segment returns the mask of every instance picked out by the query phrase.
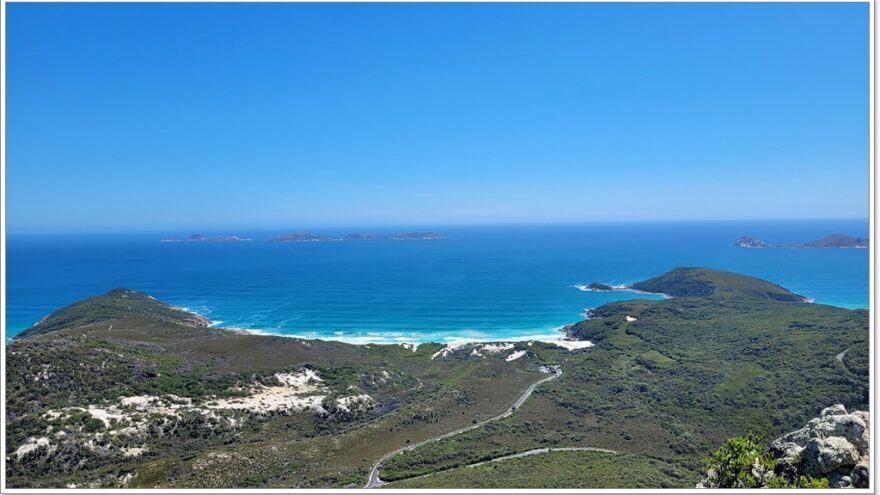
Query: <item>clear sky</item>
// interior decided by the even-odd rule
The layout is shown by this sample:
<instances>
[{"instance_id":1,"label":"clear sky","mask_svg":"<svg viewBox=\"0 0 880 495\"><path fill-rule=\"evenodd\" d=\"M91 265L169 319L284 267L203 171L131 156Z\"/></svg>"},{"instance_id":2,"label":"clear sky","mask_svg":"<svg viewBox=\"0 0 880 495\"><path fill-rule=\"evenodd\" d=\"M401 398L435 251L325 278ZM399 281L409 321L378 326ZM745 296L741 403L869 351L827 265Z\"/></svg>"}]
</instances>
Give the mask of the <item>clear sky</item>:
<instances>
[{"instance_id":1,"label":"clear sky","mask_svg":"<svg viewBox=\"0 0 880 495\"><path fill-rule=\"evenodd\" d=\"M667 4L443 5L19 4L7 4L7 214L9 230L270 227L645 220L868 217L868 4Z\"/></svg>"}]
</instances>

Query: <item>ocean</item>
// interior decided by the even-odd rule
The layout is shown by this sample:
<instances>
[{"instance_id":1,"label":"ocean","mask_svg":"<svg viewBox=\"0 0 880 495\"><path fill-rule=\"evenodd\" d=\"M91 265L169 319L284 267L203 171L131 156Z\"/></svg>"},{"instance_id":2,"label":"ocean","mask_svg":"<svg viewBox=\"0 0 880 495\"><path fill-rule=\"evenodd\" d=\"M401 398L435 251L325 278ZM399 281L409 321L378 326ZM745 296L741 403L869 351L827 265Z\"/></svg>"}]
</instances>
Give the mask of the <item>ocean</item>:
<instances>
[{"instance_id":1,"label":"ocean","mask_svg":"<svg viewBox=\"0 0 880 495\"><path fill-rule=\"evenodd\" d=\"M427 227L391 229L288 229L319 233L438 231L448 239L434 241L402 240L284 243L266 241L286 230L202 232L250 237L253 242L158 242L162 237L187 235L192 232L164 232L80 234L7 234L7 339L66 304L119 287L141 290L159 299L202 314L218 326L294 336L368 343L522 339L558 335L559 327L582 320L584 311L614 300L651 297L639 294L583 292L576 287L593 281L615 284L631 283L658 275L677 266L696 266L735 271L772 281L820 303L849 308L869 307L869 249L742 249L730 244L744 234L772 243L802 243L836 233L868 237L868 220L799 221L608 223L552 225Z\"/></svg>"}]
</instances>

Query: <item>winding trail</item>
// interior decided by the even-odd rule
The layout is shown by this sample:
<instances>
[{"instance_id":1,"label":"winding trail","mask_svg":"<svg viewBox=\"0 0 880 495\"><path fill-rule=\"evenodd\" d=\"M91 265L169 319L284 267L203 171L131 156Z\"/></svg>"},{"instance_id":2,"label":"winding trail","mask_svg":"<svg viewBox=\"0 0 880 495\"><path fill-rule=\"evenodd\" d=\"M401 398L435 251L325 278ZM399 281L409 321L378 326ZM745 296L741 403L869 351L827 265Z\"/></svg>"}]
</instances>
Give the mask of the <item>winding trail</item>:
<instances>
[{"instance_id":1,"label":"winding trail","mask_svg":"<svg viewBox=\"0 0 880 495\"><path fill-rule=\"evenodd\" d=\"M585 451L600 452L614 454L618 454L618 452L613 450L593 447L553 447L551 448L540 448L514 454L499 457L462 466L451 467L438 471L420 475L397 481L406 481L419 479L434 476L454 469L463 468L474 468L485 464L535 455L544 454L551 452L570 452Z\"/></svg>"},{"instance_id":2,"label":"winding trail","mask_svg":"<svg viewBox=\"0 0 880 495\"><path fill-rule=\"evenodd\" d=\"M517 458L553 452L572 452L583 451L600 452L614 454L619 453L615 450L592 447L552 447L550 448L540 448L518 453L495 458L467 465L464 467L471 468L489 463L502 461Z\"/></svg>"},{"instance_id":3,"label":"winding trail","mask_svg":"<svg viewBox=\"0 0 880 495\"><path fill-rule=\"evenodd\" d=\"M378 488L385 484L379 477L379 473L382 464L397 455L406 451L415 449L426 444L447 438L478 428L490 422L499 420L508 417L527 400L539 384L558 378L563 374L560 366L550 367L554 374L548 377L541 379L527 387L517 399L504 413L479 422L469 426L448 432L444 434L424 440L414 444L399 448L385 455L375 464L370 473L368 481L364 488Z\"/></svg>"},{"instance_id":4,"label":"winding trail","mask_svg":"<svg viewBox=\"0 0 880 495\"><path fill-rule=\"evenodd\" d=\"M845 370L849 371L844 362L844 358L847 353L851 348L852 347L848 348L836 355L836 359L841 363Z\"/></svg>"}]
</instances>

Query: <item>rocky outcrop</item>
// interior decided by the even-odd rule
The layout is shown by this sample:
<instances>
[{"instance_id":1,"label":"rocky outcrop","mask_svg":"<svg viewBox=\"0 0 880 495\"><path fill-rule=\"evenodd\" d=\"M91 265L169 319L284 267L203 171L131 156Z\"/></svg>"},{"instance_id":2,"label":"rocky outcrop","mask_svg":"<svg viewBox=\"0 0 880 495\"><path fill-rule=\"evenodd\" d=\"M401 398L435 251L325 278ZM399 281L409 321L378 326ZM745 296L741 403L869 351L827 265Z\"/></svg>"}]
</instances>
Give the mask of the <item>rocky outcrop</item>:
<instances>
[{"instance_id":1,"label":"rocky outcrop","mask_svg":"<svg viewBox=\"0 0 880 495\"><path fill-rule=\"evenodd\" d=\"M770 454L777 460L775 473L793 482L800 476L828 479L830 488L868 488L870 457L869 447L870 435L870 414L865 411L856 411L848 413L843 405L835 405L822 410L819 417L812 419L802 428L782 436L773 441L770 446Z\"/></svg>"},{"instance_id":2,"label":"rocky outcrop","mask_svg":"<svg viewBox=\"0 0 880 495\"><path fill-rule=\"evenodd\" d=\"M729 438L707 461L707 472L703 479L697 484L696 488L869 488L870 460L869 444L870 438L870 417L867 411L856 411L849 413L843 405L834 405L821 411L820 416L810 420L804 427L781 436L773 441L767 450L762 447L757 437L750 433L745 436Z\"/></svg>"},{"instance_id":3,"label":"rocky outcrop","mask_svg":"<svg viewBox=\"0 0 880 495\"><path fill-rule=\"evenodd\" d=\"M732 245L736 247L747 248L764 248L768 247L766 243L758 239L752 238L747 236L743 236L735 241Z\"/></svg>"}]
</instances>

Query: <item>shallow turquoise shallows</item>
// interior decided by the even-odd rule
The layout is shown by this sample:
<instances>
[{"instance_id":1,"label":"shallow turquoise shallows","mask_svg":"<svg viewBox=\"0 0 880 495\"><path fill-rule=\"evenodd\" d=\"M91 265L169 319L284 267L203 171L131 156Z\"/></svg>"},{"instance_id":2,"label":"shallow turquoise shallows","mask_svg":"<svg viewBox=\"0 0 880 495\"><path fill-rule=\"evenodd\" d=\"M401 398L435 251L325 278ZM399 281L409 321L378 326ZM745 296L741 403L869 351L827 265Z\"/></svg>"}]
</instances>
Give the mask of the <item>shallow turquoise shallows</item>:
<instances>
[{"instance_id":1,"label":"shallow turquoise shallows","mask_svg":"<svg viewBox=\"0 0 880 495\"><path fill-rule=\"evenodd\" d=\"M772 243L800 243L836 233L867 237L867 220L799 221L642 223L377 229L373 232L440 231L449 238L438 241L364 241L289 243L267 242L268 238L285 230L253 232L231 230L219 233L252 237L254 242L222 243L192 242L160 243L158 239L181 232L55 235L15 234L8 235L8 306L7 337L12 337L58 307L120 286L144 291L160 299L203 314L220 326L315 338L332 338L355 342L497 340L554 334L560 326L581 320L584 310L614 300L646 296L632 294L583 292L575 286L595 281L617 284L634 282L660 274L677 266L699 266L735 271L767 279L824 304L855 308L868 307L868 249L741 249L730 244L744 234ZM346 233L362 229L309 230L318 233Z\"/></svg>"}]
</instances>

